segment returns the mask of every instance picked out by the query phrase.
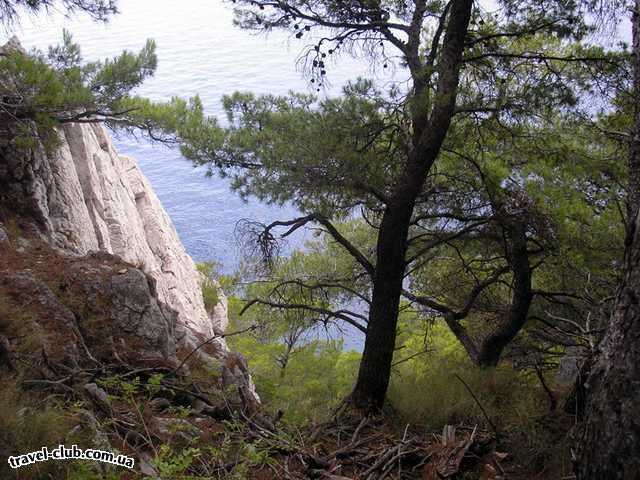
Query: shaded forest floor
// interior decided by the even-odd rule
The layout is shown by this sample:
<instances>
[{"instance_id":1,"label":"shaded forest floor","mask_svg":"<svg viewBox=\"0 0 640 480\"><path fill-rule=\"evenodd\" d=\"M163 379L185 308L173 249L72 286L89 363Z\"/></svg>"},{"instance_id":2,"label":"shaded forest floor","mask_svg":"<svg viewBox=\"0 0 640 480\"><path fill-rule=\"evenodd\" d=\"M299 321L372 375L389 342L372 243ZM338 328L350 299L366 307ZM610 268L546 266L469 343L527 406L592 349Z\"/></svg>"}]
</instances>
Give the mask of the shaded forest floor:
<instances>
[{"instance_id":1,"label":"shaded forest floor","mask_svg":"<svg viewBox=\"0 0 640 480\"><path fill-rule=\"evenodd\" d=\"M274 478L295 479L363 480L404 479L438 480L443 478L484 480L572 478L568 432L574 417L560 412L554 412L537 420L547 431L548 436L544 440L549 448L536 450L526 446L522 439L530 432L505 432L486 430L477 425L446 425L441 432L428 433L420 427L409 424L401 426L391 411L376 417L364 417L344 411L328 422L296 432L278 429L268 430L251 421L246 424L248 436L259 444L270 445L270 459L263 464L252 468L247 478L266 479Z\"/></svg>"}]
</instances>

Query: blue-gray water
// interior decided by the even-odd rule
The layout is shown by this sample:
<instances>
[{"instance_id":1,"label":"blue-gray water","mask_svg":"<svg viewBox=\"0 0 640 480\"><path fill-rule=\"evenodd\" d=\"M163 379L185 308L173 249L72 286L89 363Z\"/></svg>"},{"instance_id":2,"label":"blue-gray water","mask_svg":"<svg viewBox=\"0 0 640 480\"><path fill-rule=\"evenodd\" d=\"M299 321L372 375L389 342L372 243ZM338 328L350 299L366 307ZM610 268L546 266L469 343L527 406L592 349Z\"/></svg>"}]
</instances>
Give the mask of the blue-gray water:
<instances>
[{"instance_id":1,"label":"blue-gray water","mask_svg":"<svg viewBox=\"0 0 640 480\"><path fill-rule=\"evenodd\" d=\"M309 91L310 86L296 67L296 60L304 43L283 32L259 36L233 26L231 4L208 0L119 0L121 13L105 25L96 23L81 15L67 20L62 14L23 17L18 27L3 36L15 33L26 47L45 48L60 41L63 27L69 29L81 46L84 58L91 60L115 55L124 49L139 50L148 37L156 39L159 62L157 74L139 89L139 93L156 100L167 99L174 95L185 97L200 94L208 113L221 116L221 97L236 90L242 90L264 93L285 94L290 90ZM250 201L245 203L229 190L228 181L217 178L205 178L202 171L194 169L177 151L126 138L120 138L115 140L120 152L132 156L138 160L172 219L187 250L197 260L215 259L222 262L226 271L233 270L242 254L235 245L234 228L238 218L250 218L266 222L290 216L294 211ZM372 72L366 63L348 58L340 58L340 65L330 70L332 85L323 94L337 94L346 81L360 75L375 76L384 83L386 72Z\"/></svg>"}]
</instances>

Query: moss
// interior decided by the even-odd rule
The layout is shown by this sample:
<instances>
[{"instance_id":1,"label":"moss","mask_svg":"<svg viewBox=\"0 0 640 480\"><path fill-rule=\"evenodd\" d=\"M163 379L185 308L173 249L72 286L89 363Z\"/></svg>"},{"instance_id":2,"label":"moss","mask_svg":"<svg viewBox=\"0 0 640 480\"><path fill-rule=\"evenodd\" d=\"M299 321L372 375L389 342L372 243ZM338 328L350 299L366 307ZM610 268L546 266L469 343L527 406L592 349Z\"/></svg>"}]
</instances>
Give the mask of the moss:
<instances>
[{"instance_id":1,"label":"moss","mask_svg":"<svg viewBox=\"0 0 640 480\"><path fill-rule=\"evenodd\" d=\"M23 236L23 232L18 222L15 218L10 218L5 222L5 227L8 235L11 240L14 240Z\"/></svg>"}]
</instances>

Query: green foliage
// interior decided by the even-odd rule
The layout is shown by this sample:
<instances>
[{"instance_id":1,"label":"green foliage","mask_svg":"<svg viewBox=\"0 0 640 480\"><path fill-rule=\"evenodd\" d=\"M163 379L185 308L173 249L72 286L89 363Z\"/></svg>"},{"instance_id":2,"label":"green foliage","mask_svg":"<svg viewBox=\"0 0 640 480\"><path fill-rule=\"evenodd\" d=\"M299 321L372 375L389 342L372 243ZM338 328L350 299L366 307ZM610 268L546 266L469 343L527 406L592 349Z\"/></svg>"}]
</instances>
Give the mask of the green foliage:
<instances>
[{"instance_id":1,"label":"green foliage","mask_svg":"<svg viewBox=\"0 0 640 480\"><path fill-rule=\"evenodd\" d=\"M151 463L158 469L158 479L163 480L181 479L188 480L218 478L222 471L225 478L240 480L250 480L255 469L265 465L273 463L271 441L261 438L250 441L245 437L246 433L244 424L237 420L223 421L223 429L211 440L204 441L196 438L190 445L181 447L167 444L160 445L158 454Z\"/></svg>"},{"instance_id":2,"label":"green foliage","mask_svg":"<svg viewBox=\"0 0 640 480\"><path fill-rule=\"evenodd\" d=\"M612 51L577 41L590 29L565 17L554 26L539 26L527 34L493 35L516 27L474 10L473 36L486 34L492 41L476 41L466 50L457 99L456 111L436 163L412 206L407 261L410 297L427 299L422 305L424 315L434 317L446 311L464 311L469 333L478 338L505 319L516 294L512 241L507 241L515 223L523 233L526 261L535 273L527 288L575 295L588 281L591 266L605 284L596 295L606 299L619 249L606 249L602 240L610 237L619 248L622 232L618 206L622 199L620 189L602 188L615 160L605 138L593 135L595 114L583 100L595 94L594 70L617 85L628 56L624 51ZM331 265L336 254L342 267L327 275L307 257L308 271L293 254L290 262L278 266L262 289L248 289L248 297L261 299L256 310L267 317L269 308L304 325L310 315L301 316L302 304L324 321L337 319L329 312L344 311L350 299L361 303L352 318L361 326L367 321L367 303L374 290L372 279L363 270L362 263L392 262L375 256L383 216L404 193L396 190L402 179L418 171L416 127L425 122L437 94L435 84L420 78L427 85L418 97L400 95L396 87L383 93L370 81L360 79L346 86L341 97L320 100L313 96L295 93L279 96L237 92L223 99L229 125L204 145L198 140L193 153L187 136L185 154L195 162L232 177L232 186L241 194L277 204L292 203L310 217L300 223L317 225L330 238L321 244L327 251L315 257ZM253 224L253 236L267 260L271 260L277 227ZM534 299L531 318L550 309L547 296ZM575 7L564 5L558 11L538 13L553 16ZM584 305L579 305L571 319L584 317ZM425 67L424 78L434 74L432 67ZM281 223L295 231L300 224ZM590 237L589 229L598 228L598 233ZM522 17L523 24L534 20Z\"/></svg>"},{"instance_id":3,"label":"green foliage","mask_svg":"<svg viewBox=\"0 0 640 480\"><path fill-rule=\"evenodd\" d=\"M333 320L316 311L304 309L274 309L262 304L256 304L239 316L246 304L240 297L280 300L290 304L305 305L319 309L329 309L340 302L352 299L351 295L339 288L320 294L292 282L321 282L330 277L349 273L350 262L341 262L346 258L338 247L326 245L322 242L310 242L306 252L295 251L286 259L280 259L270 281L261 281L239 288L228 288L231 330L239 330L249 325L257 325L257 331L227 338L230 346L245 356L265 408L274 414L279 411L284 413L284 421L293 424L301 424L324 419L339 402L351 392L360 357L360 353L343 350L343 341L323 339L324 327L332 325Z\"/></svg>"},{"instance_id":4,"label":"green foliage","mask_svg":"<svg viewBox=\"0 0 640 480\"><path fill-rule=\"evenodd\" d=\"M126 51L116 57L99 62L89 63L82 68L82 72L88 87L95 96L95 100L100 104L109 104L127 96L130 91L141 84L147 78L153 75L157 66L157 58L155 54L156 43L152 40L147 40L145 45L140 52L136 54Z\"/></svg>"},{"instance_id":5,"label":"green foliage","mask_svg":"<svg viewBox=\"0 0 640 480\"><path fill-rule=\"evenodd\" d=\"M382 187L393 169L394 160L384 145L394 141L392 134L376 139L377 131L386 129L384 122L398 120L391 112L392 105L383 98L370 81L360 80L344 88L345 96L318 102L314 96L292 93L288 96L256 96L246 93L238 93L222 98L230 128L221 129L215 118L204 115L200 99L196 97L188 101L173 97L169 103L159 103L139 98L125 98L118 104L123 111L131 110L130 119L149 131L152 137L166 141L173 138L179 140L182 153L196 164L205 165L213 172L233 176L233 187L243 195L254 195L265 201L279 203L292 201L301 207L329 213L346 200L376 189L362 184L363 174L369 181L376 177L378 186Z\"/></svg>"},{"instance_id":6,"label":"green foliage","mask_svg":"<svg viewBox=\"0 0 640 480\"><path fill-rule=\"evenodd\" d=\"M18 20L19 14L24 12L35 13L61 7L66 11L66 14L81 13L85 13L94 20L101 21L105 21L111 16L118 13L117 6L117 0L2 0L0 3L0 22L6 26Z\"/></svg>"},{"instance_id":7,"label":"green foliage","mask_svg":"<svg viewBox=\"0 0 640 480\"><path fill-rule=\"evenodd\" d=\"M297 349L284 368L277 361L286 350L286 346L277 342L262 341L252 336L229 338L230 347L242 352L247 359L253 378L266 410L274 414L279 411L284 413L283 420L287 423L298 425L326 419L333 409L349 394L354 382L360 355L356 352L343 351L341 341L313 341Z\"/></svg>"},{"instance_id":8,"label":"green foliage","mask_svg":"<svg viewBox=\"0 0 640 480\"><path fill-rule=\"evenodd\" d=\"M186 100L173 96L169 102L155 102L134 95L134 97L122 97L117 104L118 111L127 113L117 121L106 122L115 127L128 125L141 130L148 135L151 140L171 145L178 144L184 156L198 162L202 158L209 158L215 154L215 148L223 142L223 136L216 119L205 115L202 103L198 96Z\"/></svg>"},{"instance_id":9,"label":"green foliage","mask_svg":"<svg viewBox=\"0 0 640 480\"><path fill-rule=\"evenodd\" d=\"M114 375L101 378L97 381L99 385L109 392L109 396L112 398L119 398L124 399L130 402L134 402L134 397L143 390L143 386L140 377L131 378ZM150 391L158 386L153 384L149 384Z\"/></svg>"},{"instance_id":10,"label":"green foliage","mask_svg":"<svg viewBox=\"0 0 640 480\"><path fill-rule=\"evenodd\" d=\"M294 250L286 257L276 257L274 263L266 276L244 288L239 294L254 301L243 317L247 324L257 323L271 335L279 335L290 340L301 336L303 332L320 328L355 327L360 335L365 328L363 316L347 315L363 308L369 294L369 280L363 271L361 265L327 234L316 231L315 238L305 242L304 250ZM361 246L361 250L372 258L374 254L374 239L371 228L363 222L347 221L334 225L343 237ZM252 276L255 263L261 266L262 259L248 258L237 277ZM278 321L262 321L270 318L276 308Z\"/></svg>"},{"instance_id":11,"label":"green foliage","mask_svg":"<svg viewBox=\"0 0 640 480\"><path fill-rule=\"evenodd\" d=\"M342 97L318 101L314 96L293 93L279 97L268 95L257 97L247 93L238 93L224 97L223 102L230 126L226 131L225 143L213 160L219 166L235 165L248 167L233 178L233 186L244 196L251 194L263 200L278 203L292 201L304 211L315 211L329 215L336 210L336 206L367 195L366 190L383 192L384 186L393 180L394 167L398 160L388 143L396 143L392 134L378 136L379 131L385 131L389 123L403 120L392 113L392 103L385 100L381 92L375 89L371 81L361 79L346 86Z\"/></svg>"},{"instance_id":12,"label":"green foliage","mask_svg":"<svg viewBox=\"0 0 640 480\"><path fill-rule=\"evenodd\" d=\"M15 240L23 236L23 232L15 217L12 217L4 221L4 225L7 233L10 239Z\"/></svg>"},{"instance_id":13,"label":"green foliage","mask_svg":"<svg viewBox=\"0 0 640 480\"><path fill-rule=\"evenodd\" d=\"M79 45L74 43L70 32L63 30L63 44L55 46L50 46L47 55L35 50L28 54L18 51L14 52L6 58L4 69L7 79L12 80L14 84L5 88L14 88L7 93L21 94L27 93L23 100L26 105L31 105L43 112L55 112L93 106L108 106L154 73L156 67L155 44L152 40L147 40L145 47L136 55L126 51L116 58L83 64ZM46 79L38 78L35 74L45 75Z\"/></svg>"},{"instance_id":14,"label":"green foliage","mask_svg":"<svg viewBox=\"0 0 640 480\"><path fill-rule=\"evenodd\" d=\"M169 445L165 444L160 446L158 456L154 458L152 462L158 471L160 479L189 478L196 478L185 474L188 468L192 465L194 461L200 454L199 448L186 448L176 451Z\"/></svg>"},{"instance_id":15,"label":"green foliage","mask_svg":"<svg viewBox=\"0 0 640 480\"><path fill-rule=\"evenodd\" d=\"M405 316L400 325L401 333L399 341L403 346L394 357L395 365L389 392L389 399L399 417L401 424L409 423L423 427L428 432L441 432L444 425L478 426L489 431L493 429L478 404L480 404L502 437L502 442L517 462L524 461L523 471L535 472L546 471L546 478L558 478L571 474L570 453L573 443L567 432L574 419L560 411L550 412L548 398L537 379L530 372L515 370L512 364L504 362L495 368L481 369L471 363L466 353L451 332L442 324L431 325L425 337L425 325ZM476 401L460 379L464 381L476 397Z\"/></svg>"},{"instance_id":16,"label":"green foliage","mask_svg":"<svg viewBox=\"0 0 640 480\"><path fill-rule=\"evenodd\" d=\"M216 120L204 116L201 102L198 97L188 100L174 98L168 102L154 102L132 95L133 90L154 74L157 64L154 41L149 39L138 53L125 51L113 58L92 62L83 62L80 47L74 43L70 32L63 31L63 44L50 47L47 54L35 50L29 53L16 51L0 59L0 95L5 99L6 107L0 117L7 123L8 134L4 141L9 141L20 147L35 147L37 137L49 150L58 144L58 135L55 128L67 122L82 121L101 121L111 127L129 130L139 129L152 140L172 145L184 137L190 139L190 143L183 145L184 152L192 158L207 154L206 150L219 136Z\"/></svg>"},{"instance_id":17,"label":"green foliage","mask_svg":"<svg viewBox=\"0 0 640 480\"><path fill-rule=\"evenodd\" d=\"M165 375L160 373L157 373L150 376L147 381L146 387L149 394L153 396L153 395L158 393L162 388L162 381Z\"/></svg>"},{"instance_id":18,"label":"green foliage","mask_svg":"<svg viewBox=\"0 0 640 480\"><path fill-rule=\"evenodd\" d=\"M444 324L436 324L428 328L428 335L424 335L424 325L411 326L411 322L406 320L401 323L399 342L405 347L397 352L394 361L399 363L394 368L389 398L392 404L407 421L424 425L428 431L439 431L446 424L481 424L484 428L491 429L478 406L457 375L467 383L489 415L492 422L500 427L520 425L536 414L543 413L546 405L543 395L530 376L516 371L508 363L493 369L482 369L474 366L455 337ZM426 351L406 361L401 360Z\"/></svg>"},{"instance_id":19,"label":"green foliage","mask_svg":"<svg viewBox=\"0 0 640 480\"><path fill-rule=\"evenodd\" d=\"M202 278L201 286L204 304L207 312L212 313L219 301L219 294L218 289L219 287L215 278L216 268L216 264L212 262L207 262L203 263L197 263L196 267Z\"/></svg>"},{"instance_id":20,"label":"green foliage","mask_svg":"<svg viewBox=\"0 0 640 480\"><path fill-rule=\"evenodd\" d=\"M592 328L606 321L607 311L597 311L600 301L613 295L617 284L617 268L623 251L625 190L621 187L626 181L625 164L618 159L626 154L626 147L602 134L610 117L602 115L597 125L585 124L583 116L551 115L544 126L512 125L507 131L491 118L479 123L460 124L451 133L451 143L456 146L455 152L444 152L432 179L434 189L446 193L436 196L432 205L419 206L417 215L426 217L414 231L414 235L434 236L456 232L470 225L470 231L429 249L429 260L412 271L412 289L454 309L462 310L476 286L501 268L509 268L509 253L504 247L504 222L510 210L518 213L512 217L525 224L532 275L532 288L539 292L560 292L556 295L536 294L529 310L529 321L525 329L539 329L541 322L554 323L554 315L569 319L587 330L585 319L590 318ZM512 274L508 271L500 274L501 280L486 287L474 301L464 325L478 338L491 329L492 324L505 316L512 301ZM518 347L527 341L529 354L540 345L525 335ZM586 346L586 339L578 335L562 341ZM411 255L423 246L417 243L409 249ZM482 131L482 146L474 138L478 131ZM540 361L533 353L525 362ZM549 342L539 347L550 354ZM425 313L432 316L436 315L425 308Z\"/></svg>"},{"instance_id":21,"label":"green foliage","mask_svg":"<svg viewBox=\"0 0 640 480\"><path fill-rule=\"evenodd\" d=\"M8 465L7 457L11 455L20 455L39 450L44 446L51 447L63 444L89 445L91 441L90 436L79 433L70 433L78 422L73 419L71 414L63 408L63 405L52 402L42 403L35 402L32 394L25 393L13 382L4 380L0 387L0 443L3 449L3 460L0 464L0 478L15 478L17 472ZM90 469L80 461L74 461L70 465L63 462L49 461L21 467L19 471L19 478L24 480L50 478L87 480L100 478L95 470ZM114 476L108 475L107 479L112 480Z\"/></svg>"}]
</instances>

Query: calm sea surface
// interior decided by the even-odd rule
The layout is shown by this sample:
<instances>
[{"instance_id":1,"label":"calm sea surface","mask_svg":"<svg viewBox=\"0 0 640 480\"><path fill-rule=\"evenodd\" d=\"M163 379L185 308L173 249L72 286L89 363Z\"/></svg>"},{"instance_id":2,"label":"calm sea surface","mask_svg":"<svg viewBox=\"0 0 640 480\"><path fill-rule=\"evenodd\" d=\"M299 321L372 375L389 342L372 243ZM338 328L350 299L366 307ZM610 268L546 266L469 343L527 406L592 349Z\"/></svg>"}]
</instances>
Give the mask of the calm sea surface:
<instances>
[{"instance_id":1,"label":"calm sea surface","mask_svg":"<svg viewBox=\"0 0 640 480\"><path fill-rule=\"evenodd\" d=\"M23 18L20 25L11 32L0 33L0 41L15 32L25 47L45 48L60 41L63 27L70 30L81 47L85 59L90 60L113 56L125 49L138 51L148 37L156 40L159 63L156 75L141 87L138 93L156 100L168 99L175 95L185 97L200 94L208 112L221 117L221 97L236 90L281 94L293 90L310 92L309 86L296 66L296 60L304 43L283 32L272 33L268 36L256 35L233 26L231 4L208 0L119 0L121 13L105 25L97 24L82 16L66 20L62 14ZM256 201L243 202L229 188L227 180L205 177L202 170L196 169L176 151L123 137L116 140L119 151L137 159L171 217L188 252L198 261L212 259L222 262L226 271L233 270L242 254L236 246L234 235L235 224L242 217L266 222L288 217L295 213L292 209L266 205ZM330 69L332 85L322 95L337 95L345 82L358 76L373 76L383 83L388 79L381 73L371 71L365 62L342 57L339 65Z\"/></svg>"}]
</instances>

